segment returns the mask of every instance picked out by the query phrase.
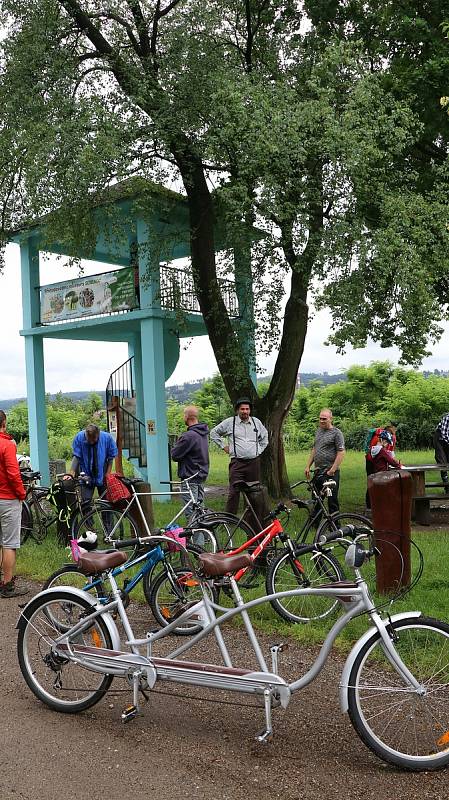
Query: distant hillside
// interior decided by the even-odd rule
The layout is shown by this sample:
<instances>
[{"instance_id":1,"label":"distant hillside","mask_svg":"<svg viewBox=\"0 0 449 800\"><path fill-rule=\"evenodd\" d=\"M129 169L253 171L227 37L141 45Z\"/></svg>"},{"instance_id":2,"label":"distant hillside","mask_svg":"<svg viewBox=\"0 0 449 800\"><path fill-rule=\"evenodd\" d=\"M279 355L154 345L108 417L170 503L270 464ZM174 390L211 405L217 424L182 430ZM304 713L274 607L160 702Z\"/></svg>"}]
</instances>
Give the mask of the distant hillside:
<instances>
[{"instance_id":1,"label":"distant hillside","mask_svg":"<svg viewBox=\"0 0 449 800\"><path fill-rule=\"evenodd\" d=\"M90 391L66 392L62 393L63 397L71 399L77 402L86 400L92 393L100 395L104 405L105 403L105 394L104 390L92 390ZM15 405L28 399L25 396L20 398L16 398L4 400L0 400L0 409L6 411ZM50 394L49 397L53 400L56 396L56 394Z\"/></svg>"}]
</instances>

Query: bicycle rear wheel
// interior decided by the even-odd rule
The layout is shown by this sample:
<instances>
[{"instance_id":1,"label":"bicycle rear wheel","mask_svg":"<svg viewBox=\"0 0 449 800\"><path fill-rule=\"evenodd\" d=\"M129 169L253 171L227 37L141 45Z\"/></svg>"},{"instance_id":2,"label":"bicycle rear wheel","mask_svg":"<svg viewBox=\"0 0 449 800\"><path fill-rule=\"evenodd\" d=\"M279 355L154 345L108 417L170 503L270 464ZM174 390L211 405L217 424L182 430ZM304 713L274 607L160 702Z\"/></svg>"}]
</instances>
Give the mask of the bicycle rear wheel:
<instances>
[{"instance_id":1,"label":"bicycle rear wheel","mask_svg":"<svg viewBox=\"0 0 449 800\"><path fill-rule=\"evenodd\" d=\"M40 595L27 607L26 616L19 619L18 653L19 665L23 676L30 689L39 700L54 710L66 713L74 713L82 711L96 704L105 694L111 684L113 676L93 672L73 662L64 650L54 643L61 636L61 632L67 631L77 622L81 620L92 607L88 601L74 595L68 589L49 595ZM76 634L71 644L112 649L112 642L107 628L101 617L97 617L84 632Z\"/></svg>"},{"instance_id":2,"label":"bicycle rear wheel","mask_svg":"<svg viewBox=\"0 0 449 800\"><path fill-rule=\"evenodd\" d=\"M87 531L94 532L97 536L99 544L103 544L113 546L116 541L131 539L135 539L139 536L136 524L131 517L112 506L108 506L103 503L93 507L85 516L80 519L74 531L76 538L85 535ZM135 556L138 550L138 546L131 546L125 550L129 561Z\"/></svg>"},{"instance_id":3,"label":"bicycle rear wheel","mask_svg":"<svg viewBox=\"0 0 449 800\"><path fill-rule=\"evenodd\" d=\"M269 564L266 579L266 588L267 594L272 594L299 589L313 588L325 583L333 583L344 578L339 564L331 555L318 550L304 554L299 547L294 556L288 551L281 554ZM330 615L338 607L338 600L332 596L298 595L290 597L276 598L269 601L273 608L286 621L298 623L304 623L314 620L322 619Z\"/></svg>"},{"instance_id":4,"label":"bicycle rear wheel","mask_svg":"<svg viewBox=\"0 0 449 800\"><path fill-rule=\"evenodd\" d=\"M350 674L348 691L349 715L356 732L368 747L380 758L399 767L415 771L425 771L441 769L449 764L449 625L441 621L424 617L410 617L394 622L394 646L400 657L412 674L421 684L422 691L417 691L407 684L394 668L386 655L379 633L374 633L363 646L354 663Z\"/></svg>"},{"instance_id":5,"label":"bicycle rear wheel","mask_svg":"<svg viewBox=\"0 0 449 800\"><path fill-rule=\"evenodd\" d=\"M236 516L224 513L209 515L198 521L202 528L207 528L211 530L216 540L218 550L225 552L236 548L254 536L255 534L251 526Z\"/></svg>"}]
</instances>

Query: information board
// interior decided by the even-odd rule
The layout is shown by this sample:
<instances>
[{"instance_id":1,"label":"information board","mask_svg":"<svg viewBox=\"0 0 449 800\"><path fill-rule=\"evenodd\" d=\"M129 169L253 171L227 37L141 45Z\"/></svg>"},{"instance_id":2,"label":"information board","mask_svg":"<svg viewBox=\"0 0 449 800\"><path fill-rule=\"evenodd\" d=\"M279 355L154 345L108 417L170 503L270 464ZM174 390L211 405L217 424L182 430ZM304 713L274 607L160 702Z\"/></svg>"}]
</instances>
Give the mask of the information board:
<instances>
[{"instance_id":1,"label":"information board","mask_svg":"<svg viewBox=\"0 0 449 800\"><path fill-rule=\"evenodd\" d=\"M136 308L137 304L134 282L134 269L131 267L91 276L84 276L80 278L46 286L40 287L40 297L41 323L47 323L95 315Z\"/></svg>"}]
</instances>

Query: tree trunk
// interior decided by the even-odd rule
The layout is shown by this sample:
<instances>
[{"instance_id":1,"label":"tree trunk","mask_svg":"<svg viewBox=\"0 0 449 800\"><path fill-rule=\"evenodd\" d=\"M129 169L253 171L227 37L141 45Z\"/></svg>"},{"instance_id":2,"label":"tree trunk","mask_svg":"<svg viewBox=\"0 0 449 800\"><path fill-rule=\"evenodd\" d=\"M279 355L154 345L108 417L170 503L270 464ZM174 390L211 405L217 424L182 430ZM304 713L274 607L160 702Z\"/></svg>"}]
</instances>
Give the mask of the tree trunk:
<instances>
[{"instance_id":1,"label":"tree trunk","mask_svg":"<svg viewBox=\"0 0 449 800\"><path fill-rule=\"evenodd\" d=\"M265 420L265 425L269 434L269 443L262 456L262 482L267 486L270 496L277 499L290 496L289 482L286 465L283 439L282 432L283 424L287 415L287 411L282 417L278 414L268 415Z\"/></svg>"}]
</instances>

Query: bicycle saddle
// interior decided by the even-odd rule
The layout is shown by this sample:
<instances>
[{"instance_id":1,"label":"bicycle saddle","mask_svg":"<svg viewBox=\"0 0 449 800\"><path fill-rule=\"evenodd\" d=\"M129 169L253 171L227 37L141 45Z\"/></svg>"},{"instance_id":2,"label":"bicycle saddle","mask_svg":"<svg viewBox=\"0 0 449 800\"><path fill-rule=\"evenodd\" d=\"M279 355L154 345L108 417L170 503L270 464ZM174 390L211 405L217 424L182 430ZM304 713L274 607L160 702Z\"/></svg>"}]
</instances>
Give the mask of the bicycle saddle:
<instances>
[{"instance_id":1,"label":"bicycle saddle","mask_svg":"<svg viewBox=\"0 0 449 800\"><path fill-rule=\"evenodd\" d=\"M95 552L83 554L78 560L77 565L80 572L87 576L96 574L113 568L119 566L127 561L127 554L123 551L115 551L113 552Z\"/></svg>"},{"instance_id":2,"label":"bicycle saddle","mask_svg":"<svg viewBox=\"0 0 449 800\"><path fill-rule=\"evenodd\" d=\"M21 471L22 479L25 481L30 481L41 478L41 473L37 471L33 471L23 470Z\"/></svg>"},{"instance_id":3,"label":"bicycle saddle","mask_svg":"<svg viewBox=\"0 0 449 800\"><path fill-rule=\"evenodd\" d=\"M203 553L197 557L201 565L201 572L206 577L213 577L222 576L227 574L252 565L252 561L248 553L243 553L235 555L213 554Z\"/></svg>"}]
</instances>

